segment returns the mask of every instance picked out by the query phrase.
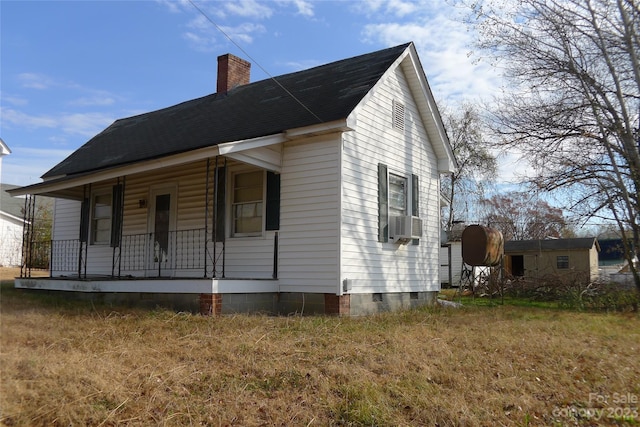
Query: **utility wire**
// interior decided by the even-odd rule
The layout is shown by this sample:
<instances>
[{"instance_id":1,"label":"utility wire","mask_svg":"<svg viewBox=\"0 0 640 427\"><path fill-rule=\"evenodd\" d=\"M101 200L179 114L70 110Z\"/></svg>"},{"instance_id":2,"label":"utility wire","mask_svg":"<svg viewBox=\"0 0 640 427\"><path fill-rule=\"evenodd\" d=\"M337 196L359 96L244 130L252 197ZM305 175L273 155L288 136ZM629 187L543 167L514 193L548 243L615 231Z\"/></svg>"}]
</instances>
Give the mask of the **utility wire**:
<instances>
[{"instance_id":1,"label":"utility wire","mask_svg":"<svg viewBox=\"0 0 640 427\"><path fill-rule=\"evenodd\" d=\"M288 90L279 82L257 61L237 43L215 22L198 6L197 6L193 0L188 0L191 5L201 14L221 33L242 52L248 58L254 63L274 82L302 107L321 123L324 121L319 117L309 108Z\"/></svg>"}]
</instances>

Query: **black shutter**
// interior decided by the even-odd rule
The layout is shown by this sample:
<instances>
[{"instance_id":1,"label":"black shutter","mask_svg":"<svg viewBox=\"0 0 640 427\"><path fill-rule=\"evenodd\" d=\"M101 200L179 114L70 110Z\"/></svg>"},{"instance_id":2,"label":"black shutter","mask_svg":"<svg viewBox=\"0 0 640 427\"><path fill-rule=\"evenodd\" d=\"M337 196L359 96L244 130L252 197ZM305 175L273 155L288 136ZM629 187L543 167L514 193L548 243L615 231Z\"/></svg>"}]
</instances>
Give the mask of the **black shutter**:
<instances>
[{"instance_id":1,"label":"black shutter","mask_svg":"<svg viewBox=\"0 0 640 427\"><path fill-rule=\"evenodd\" d=\"M225 229L226 219L225 215L226 209L226 167L217 167L217 174L215 178L215 182L214 191L216 191L215 209L216 219L214 224L214 237L216 242L221 242L225 240Z\"/></svg>"},{"instance_id":2,"label":"black shutter","mask_svg":"<svg viewBox=\"0 0 640 427\"><path fill-rule=\"evenodd\" d=\"M84 198L81 203L80 224L79 236L80 242L85 243L88 241L89 231L89 224L90 202L90 198Z\"/></svg>"},{"instance_id":3,"label":"black shutter","mask_svg":"<svg viewBox=\"0 0 640 427\"><path fill-rule=\"evenodd\" d=\"M110 247L115 248L120 246L122 226L123 212L124 207L123 204L123 197L124 193L122 184L113 185L112 192L112 206L111 229Z\"/></svg>"},{"instance_id":4,"label":"black shutter","mask_svg":"<svg viewBox=\"0 0 640 427\"><path fill-rule=\"evenodd\" d=\"M412 173L412 183L411 192L412 196L411 215L419 217L419 187L418 176ZM419 245L419 239L413 239L412 242L413 245Z\"/></svg>"},{"instance_id":5,"label":"black shutter","mask_svg":"<svg viewBox=\"0 0 640 427\"><path fill-rule=\"evenodd\" d=\"M387 166L379 162L378 167L378 242L387 242L389 234L388 225L388 189Z\"/></svg>"},{"instance_id":6,"label":"black shutter","mask_svg":"<svg viewBox=\"0 0 640 427\"><path fill-rule=\"evenodd\" d=\"M272 172L267 171L267 178L266 201L266 230L279 230L280 212L280 175Z\"/></svg>"}]
</instances>

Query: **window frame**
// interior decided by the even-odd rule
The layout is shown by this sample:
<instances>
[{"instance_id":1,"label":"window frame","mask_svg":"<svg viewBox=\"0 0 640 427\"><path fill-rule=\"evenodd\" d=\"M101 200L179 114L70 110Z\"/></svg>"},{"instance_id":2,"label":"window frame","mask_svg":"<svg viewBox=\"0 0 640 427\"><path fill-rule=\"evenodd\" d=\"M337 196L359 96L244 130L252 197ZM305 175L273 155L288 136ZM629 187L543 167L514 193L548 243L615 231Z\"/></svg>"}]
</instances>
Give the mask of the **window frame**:
<instances>
[{"instance_id":1,"label":"window frame","mask_svg":"<svg viewBox=\"0 0 640 427\"><path fill-rule=\"evenodd\" d=\"M556 258L556 268L559 270L565 270L570 268L570 262L569 255L557 255Z\"/></svg>"},{"instance_id":2,"label":"window frame","mask_svg":"<svg viewBox=\"0 0 640 427\"><path fill-rule=\"evenodd\" d=\"M266 171L261 169L239 169L231 172L231 177L229 185L229 222L230 220L229 234L231 238L263 237L265 233L266 209ZM261 203L260 214L260 230L241 233L242 232L236 232L236 206L243 204L249 204L252 203ZM236 179L239 175L250 174L254 174L255 173L261 173L261 199L242 202L235 202L236 192Z\"/></svg>"},{"instance_id":3,"label":"window frame","mask_svg":"<svg viewBox=\"0 0 640 427\"><path fill-rule=\"evenodd\" d=\"M409 172L399 172L383 163L378 163L378 229L377 238L378 242L385 243L389 242L389 224L393 216L397 216L398 212L393 212L391 206L390 176L393 175L403 179L405 183L405 208L403 216L413 216L421 218L420 201L420 180L419 175ZM419 245L419 239L413 239L412 244Z\"/></svg>"},{"instance_id":4,"label":"window frame","mask_svg":"<svg viewBox=\"0 0 640 427\"><path fill-rule=\"evenodd\" d=\"M91 203L90 212L91 214L89 236L89 244L97 246L105 246L110 244L111 240L112 215L113 197L112 192L105 190L103 191L96 191L91 196ZM98 202L98 198L107 197L109 201L108 205L103 203L101 207L104 207L104 214L97 216L96 209ZM108 224L108 228L99 230L98 226L98 222L105 222ZM98 231L101 232L103 239L98 239Z\"/></svg>"},{"instance_id":5,"label":"window frame","mask_svg":"<svg viewBox=\"0 0 640 427\"><path fill-rule=\"evenodd\" d=\"M403 216L407 216L409 211L409 201L411 197L411 188L410 181L407 176L397 173L390 171L387 176L388 186L388 214L389 218L400 215ZM401 210L391 202L396 200L392 195L392 180L402 181L404 185L403 186L403 199L404 205Z\"/></svg>"}]
</instances>

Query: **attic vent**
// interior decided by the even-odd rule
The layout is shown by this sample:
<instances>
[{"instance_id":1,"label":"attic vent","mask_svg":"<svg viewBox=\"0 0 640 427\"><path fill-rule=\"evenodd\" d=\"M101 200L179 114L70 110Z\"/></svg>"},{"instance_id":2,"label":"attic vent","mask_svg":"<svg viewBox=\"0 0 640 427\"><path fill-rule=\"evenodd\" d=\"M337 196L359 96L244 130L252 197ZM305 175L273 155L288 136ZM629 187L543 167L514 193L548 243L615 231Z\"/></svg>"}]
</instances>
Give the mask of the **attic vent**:
<instances>
[{"instance_id":1,"label":"attic vent","mask_svg":"<svg viewBox=\"0 0 640 427\"><path fill-rule=\"evenodd\" d=\"M393 101L392 124L393 129L403 132L405 128L405 105L395 100Z\"/></svg>"}]
</instances>

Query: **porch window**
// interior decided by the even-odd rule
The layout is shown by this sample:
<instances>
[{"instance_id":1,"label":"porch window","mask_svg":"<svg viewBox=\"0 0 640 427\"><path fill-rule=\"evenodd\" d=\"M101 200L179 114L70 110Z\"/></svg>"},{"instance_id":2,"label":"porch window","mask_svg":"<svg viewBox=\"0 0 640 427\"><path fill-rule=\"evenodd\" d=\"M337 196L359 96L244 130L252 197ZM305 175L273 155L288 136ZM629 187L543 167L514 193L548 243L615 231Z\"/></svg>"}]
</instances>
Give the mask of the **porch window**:
<instances>
[{"instance_id":1,"label":"porch window","mask_svg":"<svg viewBox=\"0 0 640 427\"><path fill-rule=\"evenodd\" d=\"M103 193L99 194L95 194L92 199L92 203L91 240L91 244L109 244L111 235L111 194L107 193Z\"/></svg>"},{"instance_id":2,"label":"porch window","mask_svg":"<svg viewBox=\"0 0 640 427\"><path fill-rule=\"evenodd\" d=\"M233 178L232 207L232 211L233 235L237 237L246 236L255 236L261 234L263 227L264 171L254 171L256 172L236 173Z\"/></svg>"},{"instance_id":3,"label":"porch window","mask_svg":"<svg viewBox=\"0 0 640 427\"><path fill-rule=\"evenodd\" d=\"M568 269L569 267L569 256L557 256L557 269Z\"/></svg>"}]
</instances>

